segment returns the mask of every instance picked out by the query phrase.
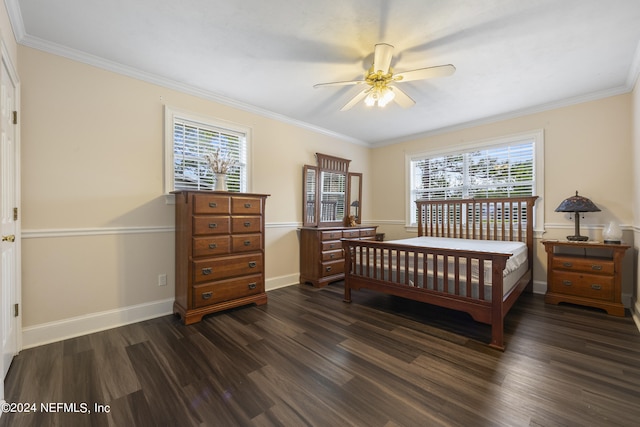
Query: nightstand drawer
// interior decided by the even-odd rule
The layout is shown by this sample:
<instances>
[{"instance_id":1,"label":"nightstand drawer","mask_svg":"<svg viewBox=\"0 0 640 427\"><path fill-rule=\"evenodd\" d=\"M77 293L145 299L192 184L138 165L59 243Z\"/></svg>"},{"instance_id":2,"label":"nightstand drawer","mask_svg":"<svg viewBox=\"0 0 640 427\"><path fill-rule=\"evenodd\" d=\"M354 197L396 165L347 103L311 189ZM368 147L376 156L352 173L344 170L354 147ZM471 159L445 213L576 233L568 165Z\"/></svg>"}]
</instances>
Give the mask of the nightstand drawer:
<instances>
[{"instance_id":1,"label":"nightstand drawer","mask_svg":"<svg viewBox=\"0 0 640 427\"><path fill-rule=\"evenodd\" d=\"M573 257L555 256L552 262L551 269L558 270L577 271L586 273L601 274L613 275L614 271L614 262L610 260L595 258L585 258Z\"/></svg>"},{"instance_id":2,"label":"nightstand drawer","mask_svg":"<svg viewBox=\"0 0 640 427\"><path fill-rule=\"evenodd\" d=\"M614 293L614 278L610 276L605 276L594 274L581 274L559 271L555 271L549 288L553 292L570 295L603 300L612 300Z\"/></svg>"}]
</instances>

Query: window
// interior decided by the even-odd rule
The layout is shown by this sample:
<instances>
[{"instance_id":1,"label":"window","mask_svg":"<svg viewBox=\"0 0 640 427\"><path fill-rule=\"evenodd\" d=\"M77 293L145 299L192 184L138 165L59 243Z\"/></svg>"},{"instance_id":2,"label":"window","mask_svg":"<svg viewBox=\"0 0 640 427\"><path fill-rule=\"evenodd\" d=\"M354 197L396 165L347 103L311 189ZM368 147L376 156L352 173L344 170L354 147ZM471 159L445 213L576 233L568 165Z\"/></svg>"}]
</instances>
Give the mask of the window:
<instances>
[{"instance_id":1,"label":"window","mask_svg":"<svg viewBox=\"0 0 640 427\"><path fill-rule=\"evenodd\" d=\"M407 156L410 188L409 195L408 224L414 227L417 223L417 212L415 201L419 199L481 198L528 196L542 194L542 174L537 172L541 170L543 142L542 131L533 133L508 137L497 140L479 142L449 151L411 154Z\"/></svg>"},{"instance_id":2,"label":"window","mask_svg":"<svg viewBox=\"0 0 640 427\"><path fill-rule=\"evenodd\" d=\"M165 188L167 193L174 190L213 190L215 182L214 175L203 154L220 149L222 153L236 160L238 165L227 176L227 184L230 191L246 192L248 179L248 151L249 129L233 124L177 111L167 107L165 111Z\"/></svg>"}]
</instances>

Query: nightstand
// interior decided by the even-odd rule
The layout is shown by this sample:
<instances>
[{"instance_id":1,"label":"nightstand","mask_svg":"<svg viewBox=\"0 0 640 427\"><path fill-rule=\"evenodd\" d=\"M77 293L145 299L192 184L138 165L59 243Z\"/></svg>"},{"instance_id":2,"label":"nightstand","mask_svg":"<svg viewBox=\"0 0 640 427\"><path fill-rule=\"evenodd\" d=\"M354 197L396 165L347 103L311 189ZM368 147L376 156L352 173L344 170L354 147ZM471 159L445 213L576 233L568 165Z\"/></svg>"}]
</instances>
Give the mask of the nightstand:
<instances>
[{"instance_id":1,"label":"nightstand","mask_svg":"<svg viewBox=\"0 0 640 427\"><path fill-rule=\"evenodd\" d=\"M620 244L606 244L598 242L577 242L553 240L542 241L547 253L547 292L545 296L545 303L556 304L564 302L604 309L609 315L624 316L625 312L621 299L622 259L629 246Z\"/></svg>"}]
</instances>

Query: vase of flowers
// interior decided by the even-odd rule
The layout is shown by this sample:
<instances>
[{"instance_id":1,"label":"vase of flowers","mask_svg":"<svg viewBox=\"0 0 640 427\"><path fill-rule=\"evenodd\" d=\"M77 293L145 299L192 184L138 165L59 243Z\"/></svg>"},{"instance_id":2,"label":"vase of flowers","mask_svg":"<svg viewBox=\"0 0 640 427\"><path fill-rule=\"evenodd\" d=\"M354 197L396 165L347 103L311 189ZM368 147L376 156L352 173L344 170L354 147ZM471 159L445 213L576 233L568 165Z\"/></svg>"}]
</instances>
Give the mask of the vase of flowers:
<instances>
[{"instance_id":1,"label":"vase of flowers","mask_svg":"<svg viewBox=\"0 0 640 427\"><path fill-rule=\"evenodd\" d=\"M228 173L237 165L237 161L229 156L229 153L223 153L219 147L215 151L205 154L204 157L207 161L215 177L215 182L214 191L228 191L226 178Z\"/></svg>"}]
</instances>

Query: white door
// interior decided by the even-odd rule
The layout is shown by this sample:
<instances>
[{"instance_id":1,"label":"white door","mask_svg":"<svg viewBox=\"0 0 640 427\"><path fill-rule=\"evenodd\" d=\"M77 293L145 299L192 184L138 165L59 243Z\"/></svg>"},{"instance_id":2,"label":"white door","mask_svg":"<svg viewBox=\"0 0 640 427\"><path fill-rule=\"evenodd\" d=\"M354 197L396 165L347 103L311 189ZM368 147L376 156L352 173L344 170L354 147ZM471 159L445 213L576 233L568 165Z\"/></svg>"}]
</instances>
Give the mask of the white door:
<instances>
[{"instance_id":1,"label":"white door","mask_svg":"<svg viewBox=\"0 0 640 427\"><path fill-rule=\"evenodd\" d=\"M3 50L0 74L0 207L0 233L2 237L0 244L0 276L1 284L0 303L1 314L0 318L2 338L2 380L4 380L13 358L18 353L19 325L18 313L20 273L20 230L18 217L19 187L19 151L17 147L17 137L16 112L17 104L16 100L17 84L12 72L13 68L5 62L6 57Z\"/></svg>"}]
</instances>

